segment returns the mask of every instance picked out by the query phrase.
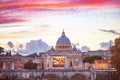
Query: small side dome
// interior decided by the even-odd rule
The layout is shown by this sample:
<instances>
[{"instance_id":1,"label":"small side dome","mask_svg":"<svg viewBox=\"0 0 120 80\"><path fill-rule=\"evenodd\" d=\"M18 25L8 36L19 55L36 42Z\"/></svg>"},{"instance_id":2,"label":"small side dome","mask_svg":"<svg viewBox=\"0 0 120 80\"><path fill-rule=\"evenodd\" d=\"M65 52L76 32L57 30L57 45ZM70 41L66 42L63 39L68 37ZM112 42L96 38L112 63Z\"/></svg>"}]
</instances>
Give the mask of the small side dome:
<instances>
[{"instance_id":1,"label":"small side dome","mask_svg":"<svg viewBox=\"0 0 120 80\"><path fill-rule=\"evenodd\" d=\"M74 46L72 50L74 51L77 51L77 49L75 45Z\"/></svg>"},{"instance_id":2,"label":"small side dome","mask_svg":"<svg viewBox=\"0 0 120 80\"><path fill-rule=\"evenodd\" d=\"M55 50L52 45L51 50L51 51L55 51Z\"/></svg>"}]
</instances>

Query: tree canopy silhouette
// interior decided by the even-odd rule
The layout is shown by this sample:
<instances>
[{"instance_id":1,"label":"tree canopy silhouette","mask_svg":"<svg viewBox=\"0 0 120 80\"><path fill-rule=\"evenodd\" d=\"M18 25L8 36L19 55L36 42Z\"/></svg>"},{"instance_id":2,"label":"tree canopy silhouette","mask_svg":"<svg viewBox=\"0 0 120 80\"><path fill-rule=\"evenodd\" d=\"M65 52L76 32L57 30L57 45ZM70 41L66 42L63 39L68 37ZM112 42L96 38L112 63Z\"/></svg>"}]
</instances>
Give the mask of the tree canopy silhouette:
<instances>
[{"instance_id":1,"label":"tree canopy silhouette","mask_svg":"<svg viewBox=\"0 0 120 80\"><path fill-rule=\"evenodd\" d=\"M0 69L2 69L3 63L1 56L0 59ZM5 49L2 47L0 47L0 56L3 51Z\"/></svg>"},{"instance_id":2,"label":"tree canopy silhouette","mask_svg":"<svg viewBox=\"0 0 120 80\"><path fill-rule=\"evenodd\" d=\"M37 69L37 64L32 62L30 59L29 61L24 64L24 69L28 69L35 70Z\"/></svg>"},{"instance_id":3,"label":"tree canopy silhouette","mask_svg":"<svg viewBox=\"0 0 120 80\"><path fill-rule=\"evenodd\" d=\"M111 63L113 66L114 67L117 69L118 76L120 76L120 38L116 38L115 41L115 45L110 48L110 52L112 53L111 62Z\"/></svg>"},{"instance_id":4,"label":"tree canopy silhouette","mask_svg":"<svg viewBox=\"0 0 120 80\"><path fill-rule=\"evenodd\" d=\"M88 56L90 57L85 57L83 60L83 62L86 62L92 64L90 63L94 63L94 60L99 60L103 58L100 56Z\"/></svg>"},{"instance_id":5,"label":"tree canopy silhouette","mask_svg":"<svg viewBox=\"0 0 120 80\"><path fill-rule=\"evenodd\" d=\"M0 54L3 52L4 48L2 47L0 47Z\"/></svg>"}]
</instances>

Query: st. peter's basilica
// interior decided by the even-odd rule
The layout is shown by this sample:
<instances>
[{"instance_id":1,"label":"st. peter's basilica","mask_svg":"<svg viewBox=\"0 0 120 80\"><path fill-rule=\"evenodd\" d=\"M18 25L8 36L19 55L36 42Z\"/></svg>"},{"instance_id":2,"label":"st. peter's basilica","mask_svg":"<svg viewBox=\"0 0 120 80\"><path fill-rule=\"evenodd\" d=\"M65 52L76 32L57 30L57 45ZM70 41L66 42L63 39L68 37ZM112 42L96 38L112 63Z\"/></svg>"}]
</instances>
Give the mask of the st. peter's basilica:
<instances>
[{"instance_id":1,"label":"st. peter's basilica","mask_svg":"<svg viewBox=\"0 0 120 80\"><path fill-rule=\"evenodd\" d=\"M81 66L82 68L82 59L80 50L79 50L75 47L76 46L72 47L70 39L67 37L64 31L64 29L62 33L62 34L57 41L56 44L55 48L53 47L45 54L44 61L44 69L78 69L79 67L79 70Z\"/></svg>"}]
</instances>

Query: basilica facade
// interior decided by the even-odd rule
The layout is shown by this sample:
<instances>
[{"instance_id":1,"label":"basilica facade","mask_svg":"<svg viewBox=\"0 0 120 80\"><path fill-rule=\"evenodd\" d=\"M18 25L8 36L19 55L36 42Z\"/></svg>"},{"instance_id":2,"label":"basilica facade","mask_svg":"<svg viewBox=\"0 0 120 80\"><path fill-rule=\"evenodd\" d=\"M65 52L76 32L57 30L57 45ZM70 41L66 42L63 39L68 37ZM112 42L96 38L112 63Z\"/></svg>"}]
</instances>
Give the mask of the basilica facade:
<instances>
[{"instance_id":1,"label":"basilica facade","mask_svg":"<svg viewBox=\"0 0 120 80\"><path fill-rule=\"evenodd\" d=\"M57 41L56 44L55 48L53 47L45 54L44 59L44 69L78 69L82 68L82 56L80 50L79 50L74 46L72 47L70 39L66 36L64 31L63 30L62 34Z\"/></svg>"}]
</instances>

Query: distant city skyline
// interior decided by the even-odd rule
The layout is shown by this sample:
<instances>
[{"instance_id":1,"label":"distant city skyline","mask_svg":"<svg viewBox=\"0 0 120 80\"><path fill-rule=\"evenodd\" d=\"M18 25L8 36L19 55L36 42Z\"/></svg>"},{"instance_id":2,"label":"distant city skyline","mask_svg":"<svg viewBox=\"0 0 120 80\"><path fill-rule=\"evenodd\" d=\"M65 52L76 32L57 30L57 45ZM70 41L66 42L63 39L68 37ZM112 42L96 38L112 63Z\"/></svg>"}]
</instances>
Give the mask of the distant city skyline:
<instances>
[{"instance_id":1,"label":"distant city skyline","mask_svg":"<svg viewBox=\"0 0 120 80\"><path fill-rule=\"evenodd\" d=\"M19 44L23 44L23 48L25 48L26 43L30 42L32 40L37 40L42 39L42 41L47 43L50 46L55 46L56 44L57 39L60 37L63 30L64 29L66 36L70 39L71 43L79 45L76 47L80 48L84 46L87 46L91 50L95 50L102 49L101 46L104 47L104 43L108 46L107 44L109 44L110 40L114 41L114 39L120 36L120 1L118 0L88 0L59 0L51 0L53 1L47 0L30 0L28 3L28 0L22 0L18 1L14 0L1 0L0 3L0 46L4 47L5 49L9 49L8 42L11 41L14 45L14 49L18 49Z\"/></svg>"}]
</instances>

